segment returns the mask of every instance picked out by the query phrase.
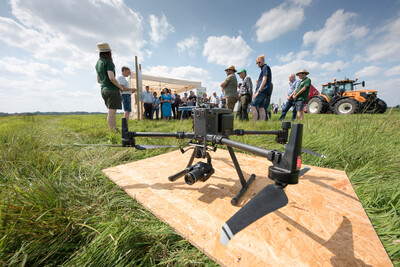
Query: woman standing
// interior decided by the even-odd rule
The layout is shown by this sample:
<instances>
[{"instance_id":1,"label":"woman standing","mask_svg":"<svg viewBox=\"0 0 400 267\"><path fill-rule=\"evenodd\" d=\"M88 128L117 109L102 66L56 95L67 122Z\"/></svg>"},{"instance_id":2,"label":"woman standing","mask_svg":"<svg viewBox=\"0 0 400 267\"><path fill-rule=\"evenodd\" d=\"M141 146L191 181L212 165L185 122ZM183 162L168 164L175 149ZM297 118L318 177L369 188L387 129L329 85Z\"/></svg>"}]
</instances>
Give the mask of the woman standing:
<instances>
[{"instance_id":1,"label":"woman standing","mask_svg":"<svg viewBox=\"0 0 400 267\"><path fill-rule=\"evenodd\" d=\"M172 98L170 94L169 95L169 90L166 88L163 89L164 95L163 93L161 101L162 105L162 115L163 119L168 120L169 120L172 115L171 112L171 106Z\"/></svg>"},{"instance_id":2,"label":"woman standing","mask_svg":"<svg viewBox=\"0 0 400 267\"><path fill-rule=\"evenodd\" d=\"M99 58L95 66L97 74L97 80L101 87L101 94L106 106L108 110L107 122L110 130L119 130L116 126L116 115L117 109L122 109L121 96L119 91L124 91L118 82L115 77L115 66L112 59L111 49L108 43L98 43Z\"/></svg>"}]
</instances>

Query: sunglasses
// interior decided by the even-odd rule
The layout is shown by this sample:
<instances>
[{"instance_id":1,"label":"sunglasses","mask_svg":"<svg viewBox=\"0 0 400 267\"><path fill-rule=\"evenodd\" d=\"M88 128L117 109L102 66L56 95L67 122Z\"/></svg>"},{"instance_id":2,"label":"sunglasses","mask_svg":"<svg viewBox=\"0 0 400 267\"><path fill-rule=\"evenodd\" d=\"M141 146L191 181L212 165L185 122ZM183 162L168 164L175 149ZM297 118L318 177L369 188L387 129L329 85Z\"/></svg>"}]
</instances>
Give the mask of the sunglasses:
<instances>
[{"instance_id":1,"label":"sunglasses","mask_svg":"<svg viewBox=\"0 0 400 267\"><path fill-rule=\"evenodd\" d=\"M256 64L260 64L262 62L256 62Z\"/></svg>"}]
</instances>

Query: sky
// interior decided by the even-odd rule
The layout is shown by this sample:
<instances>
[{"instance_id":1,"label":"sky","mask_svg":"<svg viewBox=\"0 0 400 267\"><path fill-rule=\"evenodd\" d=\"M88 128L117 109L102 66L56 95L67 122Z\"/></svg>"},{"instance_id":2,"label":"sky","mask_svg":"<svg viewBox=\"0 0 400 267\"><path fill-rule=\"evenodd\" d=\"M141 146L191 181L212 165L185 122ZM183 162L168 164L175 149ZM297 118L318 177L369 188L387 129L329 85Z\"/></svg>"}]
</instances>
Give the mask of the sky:
<instances>
[{"instance_id":1,"label":"sky","mask_svg":"<svg viewBox=\"0 0 400 267\"><path fill-rule=\"evenodd\" d=\"M261 70L256 65L256 57L264 53L267 64L271 67L274 86L272 101L276 103L284 99L289 74L304 69L310 72L308 77L319 91L323 83L348 78L366 82L366 89L378 90L378 96L390 106L400 105L400 4L400 0L300 0L270 1L171 0L0 0L0 112L12 113L31 112L67 112L71 111L108 112L101 97L94 66L98 58L97 43L107 42L113 50L113 57L118 76L122 65L135 69L135 55L141 65L143 74L199 81L210 96L214 92L221 93L220 84L226 77L225 69L232 64L239 70L244 68L255 84Z\"/></svg>"}]
</instances>

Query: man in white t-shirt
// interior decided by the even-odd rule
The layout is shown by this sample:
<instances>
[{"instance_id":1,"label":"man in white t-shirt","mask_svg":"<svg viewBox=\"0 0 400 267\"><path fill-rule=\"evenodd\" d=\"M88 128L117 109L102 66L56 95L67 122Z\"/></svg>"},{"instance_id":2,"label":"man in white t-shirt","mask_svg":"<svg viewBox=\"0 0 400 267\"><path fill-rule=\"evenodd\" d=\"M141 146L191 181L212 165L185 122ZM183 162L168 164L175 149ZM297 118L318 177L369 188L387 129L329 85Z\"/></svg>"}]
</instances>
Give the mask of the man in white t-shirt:
<instances>
[{"instance_id":1,"label":"man in white t-shirt","mask_svg":"<svg viewBox=\"0 0 400 267\"><path fill-rule=\"evenodd\" d=\"M122 74L117 77L117 80L123 89L121 93L122 102L124 111L124 118L129 119L129 115L131 111L131 94L135 92L137 90L134 88L129 88L129 84L127 80L126 79L130 74L131 72L129 68L125 66L124 65L121 69Z\"/></svg>"}]
</instances>

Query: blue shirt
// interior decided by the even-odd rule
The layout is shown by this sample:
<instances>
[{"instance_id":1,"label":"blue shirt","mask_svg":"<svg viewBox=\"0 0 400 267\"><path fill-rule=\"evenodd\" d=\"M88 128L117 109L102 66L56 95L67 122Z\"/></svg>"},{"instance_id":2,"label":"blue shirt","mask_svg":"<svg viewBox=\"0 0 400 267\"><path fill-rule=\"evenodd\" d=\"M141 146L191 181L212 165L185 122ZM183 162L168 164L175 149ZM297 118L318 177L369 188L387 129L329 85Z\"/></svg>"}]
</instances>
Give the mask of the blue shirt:
<instances>
[{"instance_id":1,"label":"blue shirt","mask_svg":"<svg viewBox=\"0 0 400 267\"><path fill-rule=\"evenodd\" d=\"M145 91L143 92L142 93L142 101L145 103L152 103L153 99L153 94L149 91L150 92Z\"/></svg>"},{"instance_id":2,"label":"blue shirt","mask_svg":"<svg viewBox=\"0 0 400 267\"><path fill-rule=\"evenodd\" d=\"M289 82L289 85L287 91L287 95L290 96L294 91L295 90L296 90L298 85L300 81L301 80L296 80L296 78L293 82Z\"/></svg>"},{"instance_id":3,"label":"blue shirt","mask_svg":"<svg viewBox=\"0 0 400 267\"><path fill-rule=\"evenodd\" d=\"M153 102L151 103L155 106L157 107L154 109L159 109L160 99L157 97L153 97Z\"/></svg>"},{"instance_id":4,"label":"blue shirt","mask_svg":"<svg viewBox=\"0 0 400 267\"><path fill-rule=\"evenodd\" d=\"M225 94L223 92L220 97L220 99L225 98ZM226 99L224 99L222 100L221 101L222 104L226 104Z\"/></svg>"},{"instance_id":5,"label":"blue shirt","mask_svg":"<svg viewBox=\"0 0 400 267\"><path fill-rule=\"evenodd\" d=\"M272 86L271 82L272 80L272 76L270 67L266 64L264 64L261 69L261 71L259 77L257 81L256 92L260 89L260 93L262 93L268 96L270 96L272 93ZM267 74L267 80L263 88L260 88L259 88L262 82L263 77L266 76Z\"/></svg>"}]
</instances>

